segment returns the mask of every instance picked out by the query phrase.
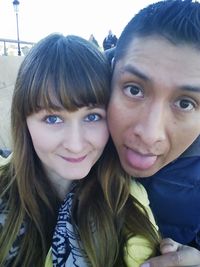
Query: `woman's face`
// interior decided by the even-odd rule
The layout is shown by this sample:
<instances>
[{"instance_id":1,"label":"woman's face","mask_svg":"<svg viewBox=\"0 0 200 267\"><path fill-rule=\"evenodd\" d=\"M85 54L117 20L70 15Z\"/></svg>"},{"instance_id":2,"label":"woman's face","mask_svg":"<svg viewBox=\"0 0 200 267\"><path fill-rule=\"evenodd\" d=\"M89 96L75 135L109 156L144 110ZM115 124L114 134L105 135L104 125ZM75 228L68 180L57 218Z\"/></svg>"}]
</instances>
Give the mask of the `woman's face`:
<instances>
[{"instance_id":1,"label":"woman's face","mask_svg":"<svg viewBox=\"0 0 200 267\"><path fill-rule=\"evenodd\" d=\"M47 110L42 110L27 117L27 124L32 140L33 146L45 169L50 179L54 181L57 180L75 180L84 178L101 155L108 140L109 135L106 118L106 112L104 108L100 107L84 107L74 112L70 112L66 110L48 112Z\"/></svg>"}]
</instances>

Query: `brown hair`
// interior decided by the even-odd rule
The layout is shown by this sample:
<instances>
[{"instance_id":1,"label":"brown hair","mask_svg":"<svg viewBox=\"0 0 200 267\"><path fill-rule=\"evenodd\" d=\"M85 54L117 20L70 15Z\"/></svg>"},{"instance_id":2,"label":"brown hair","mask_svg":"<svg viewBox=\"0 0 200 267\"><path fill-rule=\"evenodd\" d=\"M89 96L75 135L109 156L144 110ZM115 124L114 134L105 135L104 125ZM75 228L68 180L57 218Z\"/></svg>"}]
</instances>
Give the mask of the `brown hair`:
<instances>
[{"instance_id":1,"label":"brown hair","mask_svg":"<svg viewBox=\"0 0 200 267\"><path fill-rule=\"evenodd\" d=\"M77 36L69 36L65 37L60 34L53 34L46 37L33 47L22 63L18 73L13 95L11 111L11 126L13 142L12 152L12 159L7 165L0 168L1 175L0 184L0 196L6 203L6 209L8 212L5 225L0 231L0 266L4 265L9 251L16 240L21 227L24 223L26 234L23 235L20 241L18 254L12 265L14 267L18 265L22 267L33 266L41 267L44 263L47 252L51 244L52 233L56 222L59 201L55 191L52 187L37 155L33 147L31 138L27 127L26 120L27 116L38 111L42 108L57 110L64 107L69 110L77 110L79 107L91 105L99 105L107 106L110 94L110 67L102 53L90 43L82 38Z\"/></svg>"},{"instance_id":2,"label":"brown hair","mask_svg":"<svg viewBox=\"0 0 200 267\"><path fill-rule=\"evenodd\" d=\"M0 168L1 175L0 184L0 196L6 203L8 213L5 225L1 230L0 241L0 265L5 264L7 254L15 241L23 224L26 233L22 236L19 246L19 252L12 264L13 267L42 266L51 243L52 235L56 221L59 201L55 191L51 184L33 147L30 135L27 128L26 117L42 108L49 109L56 109L65 108L72 111L84 106L93 105L102 105L107 107L110 94L110 66L100 51L87 41L79 37L73 36L65 37L59 34L53 34L40 41L31 51L24 60L19 71L13 95L11 116L13 141L13 152L11 161L6 165ZM140 234L146 238L155 248L158 243L158 237L142 206L135 198L130 195L130 189L131 177L122 170L115 148L110 140L103 154L99 160L93 167L87 177L81 180L73 204L73 219L81 238L82 244L91 265L95 267L125 266L123 249L130 237ZM91 230L91 223L95 228Z\"/></svg>"}]
</instances>

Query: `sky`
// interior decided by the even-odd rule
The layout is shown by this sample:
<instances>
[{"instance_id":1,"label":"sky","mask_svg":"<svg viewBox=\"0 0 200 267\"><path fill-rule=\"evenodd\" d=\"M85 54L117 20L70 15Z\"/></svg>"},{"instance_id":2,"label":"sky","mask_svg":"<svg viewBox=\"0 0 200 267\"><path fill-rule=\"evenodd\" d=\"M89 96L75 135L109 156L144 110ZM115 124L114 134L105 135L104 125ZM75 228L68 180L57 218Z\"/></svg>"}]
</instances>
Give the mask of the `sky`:
<instances>
[{"instance_id":1,"label":"sky","mask_svg":"<svg viewBox=\"0 0 200 267\"><path fill-rule=\"evenodd\" d=\"M19 25L19 37L21 41L36 42L47 35L54 32L64 33L64 35L73 34L81 36L87 39L89 39L90 34L93 34L101 47L104 38L110 29L118 37L126 24L140 9L151 3L155 2L155 0L100 0L53 0L20 0L18 19ZM17 40L17 33L16 18L13 7L12 0L0 0L0 38Z\"/></svg>"}]
</instances>

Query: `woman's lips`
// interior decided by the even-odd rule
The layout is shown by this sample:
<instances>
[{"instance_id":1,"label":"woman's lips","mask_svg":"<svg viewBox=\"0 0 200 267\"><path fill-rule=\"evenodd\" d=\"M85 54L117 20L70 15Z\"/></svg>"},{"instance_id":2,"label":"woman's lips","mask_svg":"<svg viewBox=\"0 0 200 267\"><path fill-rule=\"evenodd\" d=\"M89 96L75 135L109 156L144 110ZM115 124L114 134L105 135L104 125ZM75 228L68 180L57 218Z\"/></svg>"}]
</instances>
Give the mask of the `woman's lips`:
<instances>
[{"instance_id":1,"label":"woman's lips","mask_svg":"<svg viewBox=\"0 0 200 267\"><path fill-rule=\"evenodd\" d=\"M156 155L148 154L141 154L129 148L126 148L125 152L125 156L128 163L132 168L135 168L141 170L146 170L151 167L153 166L157 159L157 157Z\"/></svg>"},{"instance_id":2,"label":"woman's lips","mask_svg":"<svg viewBox=\"0 0 200 267\"><path fill-rule=\"evenodd\" d=\"M61 157L66 161L67 161L71 163L79 163L83 161L86 157L86 154L85 156L77 158L67 157Z\"/></svg>"}]
</instances>

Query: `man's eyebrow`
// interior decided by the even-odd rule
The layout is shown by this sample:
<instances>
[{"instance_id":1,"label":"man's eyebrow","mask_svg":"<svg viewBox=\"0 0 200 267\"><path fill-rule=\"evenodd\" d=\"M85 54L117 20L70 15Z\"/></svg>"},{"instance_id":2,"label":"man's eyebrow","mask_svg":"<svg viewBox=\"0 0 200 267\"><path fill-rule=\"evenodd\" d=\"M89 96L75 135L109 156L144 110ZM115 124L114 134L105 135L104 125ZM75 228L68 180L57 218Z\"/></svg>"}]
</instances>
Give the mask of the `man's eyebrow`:
<instances>
[{"instance_id":1,"label":"man's eyebrow","mask_svg":"<svg viewBox=\"0 0 200 267\"><path fill-rule=\"evenodd\" d=\"M142 79L146 81L150 81L151 80L150 77L149 77L144 73L138 69L134 66L129 64L130 65L125 65L125 67L123 67L122 72L128 72L136 76L137 76Z\"/></svg>"},{"instance_id":2,"label":"man's eyebrow","mask_svg":"<svg viewBox=\"0 0 200 267\"><path fill-rule=\"evenodd\" d=\"M198 86L184 85L185 86L180 86L180 89L184 91L195 92L196 92L200 93L200 85Z\"/></svg>"},{"instance_id":3,"label":"man's eyebrow","mask_svg":"<svg viewBox=\"0 0 200 267\"><path fill-rule=\"evenodd\" d=\"M124 72L128 72L146 81L151 81L151 78L148 76L143 72L134 66L129 64L127 65L125 65L121 71L122 73ZM191 85L184 85L179 87L181 90L191 92L195 92L200 93L200 84L199 86L193 85L195 86Z\"/></svg>"}]
</instances>

